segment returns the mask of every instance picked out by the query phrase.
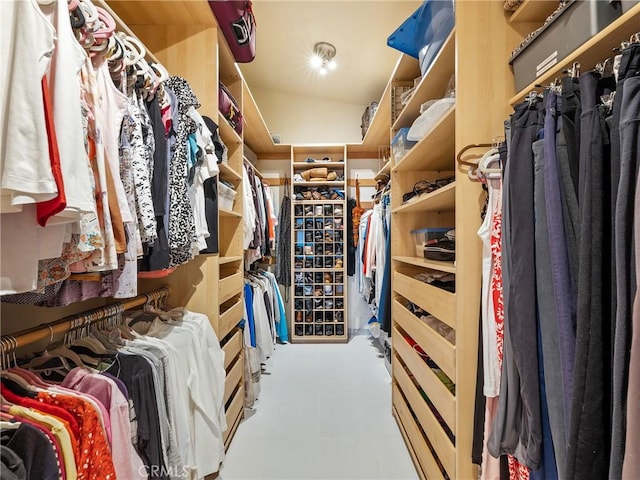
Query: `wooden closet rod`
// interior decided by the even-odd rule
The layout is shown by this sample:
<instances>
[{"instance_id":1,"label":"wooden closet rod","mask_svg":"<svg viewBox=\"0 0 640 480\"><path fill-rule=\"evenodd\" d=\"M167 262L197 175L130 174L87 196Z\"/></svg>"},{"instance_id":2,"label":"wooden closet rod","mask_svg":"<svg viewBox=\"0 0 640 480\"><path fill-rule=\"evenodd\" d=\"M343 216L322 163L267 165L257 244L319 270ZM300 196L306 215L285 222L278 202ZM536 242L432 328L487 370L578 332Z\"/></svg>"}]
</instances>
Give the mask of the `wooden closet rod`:
<instances>
[{"instance_id":1,"label":"wooden closet rod","mask_svg":"<svg viewBox=\"0 0 640 480\"><path fill-rule=\"evenodd\" d=\"M46 340L51 340L54 336L66 333L70 331L93 323L112 316L118 312L126 311L153 301L164 299L171 293L168 285L146 294L139 295L129 300L114 303L62 318L53 322L39 325L35 327L7 335L3 335L0 339L1 353L5 355L14 351L18 348Z\"/></svg>"}]
</instances>

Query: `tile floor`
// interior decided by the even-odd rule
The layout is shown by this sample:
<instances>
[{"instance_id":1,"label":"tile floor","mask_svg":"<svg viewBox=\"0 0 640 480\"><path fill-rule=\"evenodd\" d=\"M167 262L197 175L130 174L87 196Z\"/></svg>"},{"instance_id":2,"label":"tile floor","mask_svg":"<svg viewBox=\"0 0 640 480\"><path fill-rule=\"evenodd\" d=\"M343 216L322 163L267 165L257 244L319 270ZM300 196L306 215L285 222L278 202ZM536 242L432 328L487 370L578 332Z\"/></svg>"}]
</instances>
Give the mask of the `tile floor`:
<instances>
[{"instance_id":1,"label":"tile floor","mask_svg":"<svg viewBox=\"0 0 640 480\"><path fill-rule=\"evenodd\" d=\"M395 420L391 413L391 379L380 353L368 335L356 335L346 344L296 344L278 345L275 354L266 364L267 375L262 374L260 396L253 412L248 411L232 442L220 473L220 480L304 479L349 480L414 480L418 477Z\"/></svg>"}]
</instances>

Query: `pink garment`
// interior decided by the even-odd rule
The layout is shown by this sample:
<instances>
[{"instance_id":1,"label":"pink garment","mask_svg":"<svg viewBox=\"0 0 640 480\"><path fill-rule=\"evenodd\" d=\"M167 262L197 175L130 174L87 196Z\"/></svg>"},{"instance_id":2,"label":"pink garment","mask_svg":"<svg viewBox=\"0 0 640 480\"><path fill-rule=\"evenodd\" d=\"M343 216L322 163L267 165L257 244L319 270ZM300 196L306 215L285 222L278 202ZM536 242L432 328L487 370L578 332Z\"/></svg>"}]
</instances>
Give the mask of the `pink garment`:
<instances>
[{"instance_id":1,"label":"pink garment","mask_svg":"<svg viewBox=\"0 0 640 480\"><path fill-rule=\"evenodd\" d=\"M111 425L109 412L101 402L91 394L85 393L80 394L78 391L60 385L56 385L48 389L49 392L53 393L57 392L70 395L81 398L90 404L94 409L99 419L109 445L111 445L112 439Z\"/></svg>"},{"instance_id":2,"label":"pink garment","mask_svg":"<svg viewBox=\"0 0 640 480\"><path fill-rule=\"evenodd\" d=\"M115 381L103 375L92 373L79 367L71 370L62 383L64 387L93 396L109 410L110 420L110 426L112 434L111 449L115 469L118 478L135 480L147 478L144 464L135 450L131 441L131 426L129 418L129 403L118 387Z\"/></svg>"}]
</instances>

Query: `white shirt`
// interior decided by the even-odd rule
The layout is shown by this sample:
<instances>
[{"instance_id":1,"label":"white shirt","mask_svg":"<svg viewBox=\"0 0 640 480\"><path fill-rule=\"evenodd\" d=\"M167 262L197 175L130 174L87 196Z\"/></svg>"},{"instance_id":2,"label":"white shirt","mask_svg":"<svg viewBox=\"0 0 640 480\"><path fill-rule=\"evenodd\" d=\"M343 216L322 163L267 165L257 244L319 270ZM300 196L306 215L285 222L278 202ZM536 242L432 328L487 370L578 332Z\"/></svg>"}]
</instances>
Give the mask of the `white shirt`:
<instances>
[{"instance_id":1,"label":"white shirt","mask_svg":"<svg viewBox=\"0 0 640 480\"><path fill-rule=\"evenodd\" d=\"M67 207L49 221L53 223L65 223L78 221L81 212L95 212L95 202L91 185L89 161L84 143L83 122L80 99L80 71L87 55L76 39L70 24L68 5L66 0L55 0L51 3L39 5L43 12L55 27L57 35L56 45L48 75L49 90L53 107L53 116Z\"/></svg>"},{"instance_id":2,"label":"white shirt","mask_svg":"<svg viewBox=\"0 0 640 480\"><path fill-rule=\"evenodd\" d=\"M57 196L57 188L51 168L48 138L45 122L42 80L49 66L54 49L55 29L40 10L35 0L0 1L0 172L1 178L0 213L21 211L22 205L49 200Z\"/></svg>"}]
</instances>

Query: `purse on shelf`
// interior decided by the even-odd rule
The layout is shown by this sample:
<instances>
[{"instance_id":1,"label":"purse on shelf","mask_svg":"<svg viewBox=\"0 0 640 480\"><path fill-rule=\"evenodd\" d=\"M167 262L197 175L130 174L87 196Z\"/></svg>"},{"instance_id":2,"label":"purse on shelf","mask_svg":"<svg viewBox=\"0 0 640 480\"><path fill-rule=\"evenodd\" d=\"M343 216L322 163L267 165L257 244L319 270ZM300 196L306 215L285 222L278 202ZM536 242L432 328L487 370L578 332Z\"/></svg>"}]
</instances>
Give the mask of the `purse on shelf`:
<instances>
[{"instance_id":1,"label":"purse on shelf","mask_svg":"<svg viewBox=\"0 0 640 480\"><path fill-rule=\"evenodd\" d=\"M224 117L239 135L242 135L243 125L243 118L236 100L226 86L220 82L219 84L218 107Z\"/></svg>"},{"instance_id":2,"label":"purse on shelf","mask_svg":"<svg viewBox=\"0 0 640 480\"><path fill-rule=\"evenodd\" d=\"M249 63L255 58L256 48L256 23L254 14L252 8L252 1L248 0L209 0L209 5L237 63Z\"/></svg>"}]
</instances>

